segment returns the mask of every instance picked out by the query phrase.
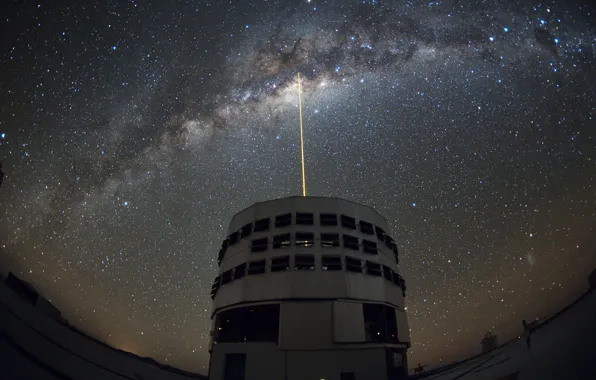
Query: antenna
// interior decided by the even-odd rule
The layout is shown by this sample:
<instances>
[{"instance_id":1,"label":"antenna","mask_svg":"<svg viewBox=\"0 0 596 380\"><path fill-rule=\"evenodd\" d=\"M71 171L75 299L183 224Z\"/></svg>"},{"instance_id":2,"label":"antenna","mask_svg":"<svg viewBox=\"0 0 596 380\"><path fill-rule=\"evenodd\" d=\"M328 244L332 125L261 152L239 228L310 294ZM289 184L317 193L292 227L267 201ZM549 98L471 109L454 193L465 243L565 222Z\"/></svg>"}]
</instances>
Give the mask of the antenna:
<instances>
[{"instance_id":1,"label":"antenna","mask_svg":"<svg viewBox=\"0 0 596 380\"><path fill-rule=\"evenodd\" d=\"M302 172L302 195L306 197L305 167L304 150L303 128L302 115L301 87L300 73L298 72L298 91L299 109L300 131L301 156Z\"/></svg>"}]
</instances>

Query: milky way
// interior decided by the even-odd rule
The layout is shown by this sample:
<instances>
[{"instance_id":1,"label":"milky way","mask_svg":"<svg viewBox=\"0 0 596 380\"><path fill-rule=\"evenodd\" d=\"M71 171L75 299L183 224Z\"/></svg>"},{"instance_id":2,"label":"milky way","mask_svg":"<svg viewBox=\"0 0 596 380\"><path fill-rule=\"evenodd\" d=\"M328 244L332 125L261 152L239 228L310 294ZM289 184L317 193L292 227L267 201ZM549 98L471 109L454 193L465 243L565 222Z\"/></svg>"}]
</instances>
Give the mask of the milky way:
<instances>
[{"instance_id":1,"label":"milky way","mask_svg":"<svg viewBox=\"0 0 596 380\"><path fill-rule=\"evenodd\" d=\"M520 321L549 315L585 290L587 273L596 266L594 228L596 224L595 67L596 32L593 9L572 3L436 2L337 1L195 3L172 1L164 2L110 1L101 6L13 2L3 10L3 37L0 47L0 156L6 176L0 192L0 263L40 288L74 325L119 348L193 371L207 372L210 313L209 287L217 271L216 255L231 216L254 202L300 193L297 93L297 73L302 76L308 194L342 197L374 207L390 221L401 252L412 338L410 362L437 365L478 352L480 340L489 329L505 340L519 333Z\"/></svg>"}]
</instances>

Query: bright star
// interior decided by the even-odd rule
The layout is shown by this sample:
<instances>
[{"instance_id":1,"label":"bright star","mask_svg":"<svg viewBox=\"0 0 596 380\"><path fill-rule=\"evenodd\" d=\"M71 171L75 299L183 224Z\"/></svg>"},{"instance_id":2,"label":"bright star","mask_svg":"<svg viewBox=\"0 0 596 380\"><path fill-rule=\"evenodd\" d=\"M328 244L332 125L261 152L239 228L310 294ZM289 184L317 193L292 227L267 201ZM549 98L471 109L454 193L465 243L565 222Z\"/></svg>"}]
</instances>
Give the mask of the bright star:
<instances>
[{"instance_id":1,"label":"bright star","mask_svg":"<svg viewBox=\"0 0 596 380\"><path fill-rule=\"evenodd\" d=\"M504 32L508 32L509 30L509 28L508 27L504 27Z\"/></svg>"}]
</instances>

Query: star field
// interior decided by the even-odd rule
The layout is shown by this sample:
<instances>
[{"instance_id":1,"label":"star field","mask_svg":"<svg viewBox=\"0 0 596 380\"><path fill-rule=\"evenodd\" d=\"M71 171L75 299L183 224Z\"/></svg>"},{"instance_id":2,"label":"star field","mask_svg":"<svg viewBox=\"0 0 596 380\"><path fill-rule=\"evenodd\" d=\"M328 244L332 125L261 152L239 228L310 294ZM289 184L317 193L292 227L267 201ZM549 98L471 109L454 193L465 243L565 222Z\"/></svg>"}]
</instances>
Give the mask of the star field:
<instances>
[{"instance_id":1,"label":"star field","mask_svg":"<svg viewBox=\"0 0 596 380\"><path fill-rule=\"evenodd\" d=\"M348 1L305 1L217 2L111 0L98 5L17 1L2 5L3 37L0 41L0 155L6 175L0 190L0 263L4 272L11 270L33 284L58 307L72 324L113 346L192 371L207 373L210 319L210 286L217 272L217 253L232 215L257 201L300 194L300 155L296 74L302 74L307 188L310 195L340 197L372 206L390 221L401 255L401 269L408 285L407 303L412 343L410 365L446 363L479 352L481 339L489 329L505 341L521 332L521 319L543 318L560 309L587 288L587 275L596 265L596 55L595 9L576 2L552 2Z\"/></svg>"}]
</instances>

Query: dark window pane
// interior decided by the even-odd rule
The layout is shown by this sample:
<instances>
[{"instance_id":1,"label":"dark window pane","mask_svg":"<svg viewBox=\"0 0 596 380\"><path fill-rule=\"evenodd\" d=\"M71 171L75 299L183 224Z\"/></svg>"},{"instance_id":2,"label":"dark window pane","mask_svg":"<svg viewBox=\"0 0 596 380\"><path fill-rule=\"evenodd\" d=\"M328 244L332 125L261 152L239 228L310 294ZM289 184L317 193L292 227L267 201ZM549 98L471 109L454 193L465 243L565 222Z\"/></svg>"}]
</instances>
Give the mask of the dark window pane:
<instances>
[{"instance_id":1,"label":"dark window pane","mask_svg":"<svg viewBox=\"0 0 596 380\"><path fill-rule=\"evenodd\" d=\"M392 281L392 272L391 268L384 265L382 266L383 270L383 274L386 280L387 279L388 281Z\"/></svg>"},{"instance_id":2,"label":"dark window pane","mask_svg":"<svg viewBox=\"0 0 596 380\"><path fill-rule=\"evenodd\" d=\"M256 239L252 240L251 251L252 252L261 252L267 250L268 246L268 238L264 238Z\"/></svg>"},{"instance_id":3,"label":"dark window pane","mask_svg":"<svg viewBox=\"0 0 596 380\"><path fill-rule=\"evenodd\" d=\"M314 233L306 232L297 232L296 234L296 238L295 245L297 246L308 247L312 247L314 244Z\"/></svg>"},{"instance_id":4,"label":"dark window pane","mask_svg":"<svg viewBox=\"0 0 596 380\"><path fill-rule=\"evenodd\" d=\"M314 270L315 268L315 264L314 255L305 255L299 254L301 255L295 255L295 264L294 266L295 270Z\"/></svg>"},{"instance_id":5,"label":"dark window pane","mask_svg":"<svg viewBox=\"0 0 596 380\"><path fill-rule=\"evenodd\" d=\"M265 231L269 229L270 224L270 220L269 218L265 218L256 221L254 227L254 232L256 232Z\"/></svg>"},{"instance_id":6,"label":"dark window pane","mask_svg":"<svg viewBox=\"0 0 596 380\"><path fill-rule=\"evenodd\" d=\"M220 282L221 278L218 274L214 280L211 290L211 298L214 299L216 295L216 294L220 287Z\"/></svg>"},{"instance_id":7,"label":"dark window pane","mask_svg":"<svg viewBox=\"0 0 596 380\"><path fill-rule=\"evenodd\" d=\"M399 287L400 285L400 280L399 282L400 277L396 272L392 270L392 281L395 285Z\"/></svg>"},{"instance_id":8,"label":"dark window pane","mask_svg":"<svg viewBox=\"0 0 596 380\"><path fill-rule=\"evenodd\" d=\"M228 239L229 241L229 245L231 246L236 244L239 240L239 233L237 232L235 232L231 234Z\"/></svg>"},{"instance_id":9,"label":"dark window pane","mask_svg":"<svg viewBox=\"0 0 596 380\"><path fill-rule=\"evenodd\" d=\"M384 237L384 231L381 227L377 226L375 226L375 230L377 238L381 241L383 241Z\"/></svg>"},{"instance_id":10,"label":"dark window pane","mask_svg":"<svg viewBox=\"0 0 596 380\"><path fill-rule=\"evenodd\" d=\"M370 261L366 261L366 270L367 274L374 276L380 276L382 275L381 266L379 263L372 262Z\"/></svg>"},{"instance_id":11,"label":"dark window pane","mask_svg":"<svg viewBox=\"0 0 596 380\"><path fill-rule=\"evenodd\" d=\"M377 243L375 242L364 239L363 238L362 244L363 242L363 250L365 253L374 254L378 254Z\"/></svg>"},{"instance_id":12,"label":"dark window pane","mask_svg":"<svg viewBox=\"0 0 596 380\"><path fill-rule=\"evenodd\" d=\"M345 215L341 215L341 221L342 227L343 227L355 230L356 228L356 220L353 218Z\"/></svg>"},{"instance_id":13,"label":"dark window pane","mask_svg":"<svg viewBox=\"0 0 596 380\"><path fill-rule=\"evenodd\" d=\"M245 380L246 354L231 353L233 354L225 354L225 363L224 380Z\"/></svg>"},{"instance_id":14,"label":"dark window pane","mask_svg":"<svg viewBox=\"0 0 596 380\"><path fill-rule=\"evenodd\" d=\"M217 315L217 319L216 342L277 342L278 338L279 322L279 305L264 305L236 308L231 310L223 311Z\"/></svg>"},{"instance_id":15,"label":"dark window pane","mask_svg":"<svg viewBox=\"0 0 596 380\"><path fill-rule=\"evenodd\" d=\"M340 380L356 380L354 372L341 372L340 375Z\"/></svg>"},{"instance_id":16,"label":"dark window pane","mask_svg":"<svg viewBox=\"0 0 596 380\"><path fill-rule=\"evenodd\" d=\"M365 234L373 235L374 233L374 226L370 223L363 221L359 221L360 229L361 232Z\"/></svg>"},{"instance_id":17,"label":"dark window pane","mask_svg":"<svg viewBox=\"0 0 596 380\"><path fill-rule=\"evenodd\" d=\"M327 271L335 271L342 270L342 266L341 257L340 255L322 255L321 261L322 263L322 270Z\"/></svg>"},{"instance_id":18,"label":"dark window pane","mask_svg":"<svg viewBox=\"0 0 596 380\"><path fill-rule=\"evenodd\" d=\"M246 274L246 263L243 263L235 267L234 276L235 279L239 279L244 277Z\"/></svg>"},{"instance_id":19,"label":"dark window pane","mask_svg":"<svg viewBox=\"0 0 596 380\"><path fill-rule=\"evenodd\" d=\"M377 304L363 303L363 312L365 327L365 331L366 341L371 342L383 342L387 341L386 330L384 321L385 317L384 305Z\"/></svg>"},{"instance_id":20,"label":"dark window pane","mask_svg":"<svg viewBox=\"0 0 596 380\"><path fill-rule=\"evenodd\" d=\"M276 228L285 227L291 225L292 215L291 213L286 213L288 214L284 214L276 216L275 221L275 226Z\"/></svg>"},{"instance_id":21,"label":"dark window pane","mask_svg":"<svg viewBox=\"0 0 596 380\"><path fill-rule=\"evenodd\" d=\"M350 235L343 235L343 242L344 248L356 250L359 250L358 238Z\"/></svg>"},{"instance_id":22,"label":"dark window pane","mask_svg":"<svg viewBox=\"0 0 596 380\"><path fill-rule=\"evenodd\" d=\"M224 239L226 240L223 240L220 250L218 254L218 262L220 265L222 261L225 256L226 250L227 252L228 244L229 240L228 239Z\"/></svg>"},{"instance_id":23,"label":"dark window pane","mask_svg":"<svg viewBox=\"0 0 596 380\"><path fill-rule=\"evenodd\" d=\"M385 314L385 318L387 338L388 342L393 343L398 343L398 336L396 316L394 308L389 306L384 306Z\"/></svg>"},{"instance_id":24,"label":"dark window pane","mask_svg":"<svg viewBox=\"0 0 596 380\"><path fill-rule=\"evenodd\" d=\"M313 225L314 223L314 217L313 213L296 213L296 224L299 225Z\"/></svg>"},{"instance_id":25,"label":"dark window pane","mask_svg":"<svg viewBox=\"0 0 596 380\"><path fill-rule=\"evenodd\" d=\"M384 241L385 245L391 249L392 249L392 247L395 243L392 238L388 235L384 235Z\"/></svg>"},{"instance_id":26,"label":"dark window pane","mask_svg":"<svg viewBox=\"0 0 596 380\"><path fill-rule=\"evenodd\" d=\"M361 260L351 257L347 256L345 259L346 265L346 270L353 272L362 272L362 267Z\"/></svg>"},{"instance_id":27,"label":"dark window pane","mask_svg":"<svg viewBox=\"0 0 596 380\"><path fill-rule=\"evenodd\" d=\"M271 259L271 272L273 272L288 271L290 267L290 257L288 256L282 256L280 257L276 257Z\"/></svg>"},{"instance_id":28,"label":"dark window pane","mask_svg":"<svg viewBox=\"0 0 596 380\"><path fill-rule=\"evenodd\" d=\"M324 247L339 247L340 245L339 234L331 233L322 233L321 236L321 246Z\"/></svg>"},{"instance_id":29,"label":"dark window pane","mask_svg":"<svg viewBox=\"0 0 596 380\"><path fill-rule=\"evenodd\" d=\"M252 225L253 224L249 223L242 227L241 232L241 239L247 237L251 235L252 229Z\"/></svg>"},{"instance_id":30,"label":"dark window pane","mask_svg":"<svg viewBox=\"0 0 596 380\"><path fill-rule=\"evenodd\" d=\"M337 226L337 214L325 213L321 213L320 216L320 222L321 226Z\"/></svg>"},{"instance_id":31,"label":"dark window pane","mask_svg":"<svg viewBox=\"0 0 596 380\"><path fill-rule=\"evenodd\" d=\"M261 259L263 260L258 260L249 262L248 273L249 275L256 274L260 274L265 273L266 263L266 259Z\"/></svg>"},{"instance_id":32,"label":"dark window pane","mask_svg":"<svg viewBox=\"0 0 596 380\"><path fill-rule=\"evenodd\" d=\"M232 269L225 271L222 275L222 285L231 282L233 279L233 273Z\"/></svg>"},{"instance_id":33,"label":"dark window pane","mask_svg":"<svg viewBox=\"0 0 596 380\"><path fill-rule=\"evenodd\" d=\"M290 247L291 243L291 238L290 233L274 236L273 241L273 247L274 249L278 249Z\"/></svg>"}]
</instances>

